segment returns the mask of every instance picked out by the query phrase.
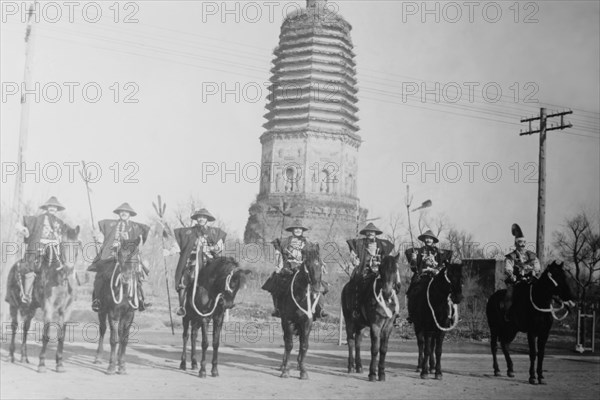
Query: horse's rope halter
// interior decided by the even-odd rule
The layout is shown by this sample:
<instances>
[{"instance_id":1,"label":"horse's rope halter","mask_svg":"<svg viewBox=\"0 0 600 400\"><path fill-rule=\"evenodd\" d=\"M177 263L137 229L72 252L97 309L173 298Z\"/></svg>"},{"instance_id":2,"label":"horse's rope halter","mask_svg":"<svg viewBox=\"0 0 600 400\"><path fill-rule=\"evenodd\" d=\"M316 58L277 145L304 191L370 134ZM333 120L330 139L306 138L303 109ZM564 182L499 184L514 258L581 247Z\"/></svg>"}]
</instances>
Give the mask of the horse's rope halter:
<instances>
[{"instance_id":1,"label":"horse's rope halter","mask_svg":"<svg viewBox=\"0 0 600 400\"><path fill-rule=\"evenodd\" d=\"M115 274L120 265L119 256L120 244L118 244L116 252L116 263L111 276L111 293L113 300L116 304L120 304L123 298L123 286L124 280L123 275L120 271L115 280ZM137 295L138 291L138 281L136 277L132 277L132 283L128 287L128 302L131 307L135 309L139 309L139 300ZM118 299L115 293L115 286L119 285L119 294ZM141 263L139 251L137 253L138 262ZM132 303L131 298L134 298Z\"/></svg>"},{"instance_id":2,"label":"horse's rope halter","mask_svg":"<svg viewBox=\"0 0 600 400\"><path fill-rule=\"evenodd\" d=\"M564 303L561 299L560 302L560 307L556 309L552 307L552 298L550 304L550 308L540 308L534 303L532 294L533 290L533 283L530 286L530 301L534 309L540 312L547 313L549 312L555 320L560 321L566 318L569 313L569 309L566 309L565 313L562 317L558 317L555 313L555 311L559 311L566 307ZM553 283L555 287L558 287L558 283L554 280L550 272L548 271L547 276L552 283Z\"/></svg>"},{"instance_id":3,"label":"horse's rope halter","mask_svg":"<svg viewBox=\"0 0 600 400\"><path fill-rule=\"evenodd\" d=\"M201 252L202 240L198 240L194 273L194 282L192 294L192 299L191 303L194 310L199 316L204 317L209 317L213 315L219 303L219 301L223 299L224 292L222 292L218 293L214 301L214 304L210 312L206 313L202 313L196 306L195 300L196 296L199 271L199 260L203 255ZM224 291L226 292L233 293L233 291L230 286L230 282L234 272L233 269L226 278L225 287ZM185 306L185 299L184 301L184 308Z\"/></svg>"},{"instance_id":4,"label":"horse's rope halter","mask_svg":"<svg viewBox=\"0 0 600 400\"><path fill-rule=\"evenodd\" d=\"M311 278L304 262L303 267L305 272L308 278L308 282L306 291L307 309L305 309L299 304L294 295L294 284L296 277L300 271L298 268L292 279L290 286L290 290L291 296L296 306L307 316L312 319L319 301L321 293L317 293L314 303L312 303L311 294Z\"/></svg>"},{"instance_id":5,"label":"horse's rope halter","mask_svg":"<svg viewBox=\"0 0 600 400\"><path fill-rule=\"evenodd\" d=\"M377 293L376 288L377 281L380 280L381 277L378 275L373 283L373 294L377 302L382 308L386 314L387 318L392 318L393 315L399 313L399 302L395 290L391 290L395 301L395 307L393 312L391 311L382 295L382 289L379 290L379 293Z\"/></svg>"},{"instance_id":6,"label":"horse's rope halter","mask_svg":"<svg viewBox=\"0 0 600 400\"><path fill-rule=\"evenodd\" d=\"M457 326L459 320L458 311L458 306L452 302L451 298L451 294L448 295L448 305L450 309L449 317L453 318L453 322L451 326L446 328L441 326L438 322L433 308L430 301L430 287L435 277L433 277L430 281L428 285L426 293L428 305L432 315L435 324L438 329L445 332L452 330ZM447 268L444 271L444 276L446 280L450 285L452 284L450 280L447 275Z\"/></svg>"}]
</instances>

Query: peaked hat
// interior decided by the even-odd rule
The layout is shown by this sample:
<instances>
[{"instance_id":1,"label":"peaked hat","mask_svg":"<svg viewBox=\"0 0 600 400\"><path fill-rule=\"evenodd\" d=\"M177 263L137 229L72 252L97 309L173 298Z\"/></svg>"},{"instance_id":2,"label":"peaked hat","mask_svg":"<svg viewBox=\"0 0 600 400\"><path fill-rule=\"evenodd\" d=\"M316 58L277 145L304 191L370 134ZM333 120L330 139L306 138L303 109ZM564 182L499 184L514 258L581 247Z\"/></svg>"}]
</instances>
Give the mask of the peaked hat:
<instances>
[{"instance_id":1,"label":"peaked hat","mask_svg":"<svg viewBox=\"0 0 600 400\"><path fill-rule=\"evenodd\" d=\"M418 237L419 240L424 242L425 238L428 237L432 238L434 243L438 243L439 241L437 237L435 236L431 230L428 230L422 234Z\"/></svg>"},{"instance_id":2,"label":"peaked hat","mask_svg":"<svg viewBox=\"0 0 600 400\"><path fill-rule=\"evenodd\" d=\"M123 211L127 212L133 217L137 215L137 214L127 202L125 202L114 210L113 212L116 214L118 214Z\"/></svg>"},{"instance_id":3,"label":"peaked hat","mask_svg":"<svg viewBox=\"0 0 600 400\"><path fill-rule=\"evenodd\" d=\"M207 217L206 218L208 222L212 222L216 220L214 216L205 208L201 208L194 211L191 216L191 219L196 219L201 216Z\"/></svg>"},{"instance_id":4,"label":"peaked hat","mask_svg":"<svg viewBox=\"0 0 600 400\"><path fill-rule=\"evenodd\" d=\"M58 211L62 211L66 208L59 202L55 196L51 196L42 206L41 204L40 209L47 210L48 206L53 206L57 208Z\"/></svg>"},{"instance_id":5,"label":"peaked hat","mask_svg":"<svg viewBox=\"0 0 600 400\"><path fill-rule=\"evenodd\" d=\"M293 223L286 228L285 231L289 232L293 232L294 229L301 229L304 231L310 230L304 226L303 225L299 219L296 219Z\"/></svg>"},{"instance_id":6,"label":"peaked hat","mask_svg":"<svg viewBox=\"0 0 600 400\"><path fill-rule=\"evenodd\" d=\"M376 235L379 235L383 233L380 229L377 228L374 224L370 222L369 224L362 229L359 233L365 236L368 231L372 231L375 232Z\"/></svg>"}]
</instances>

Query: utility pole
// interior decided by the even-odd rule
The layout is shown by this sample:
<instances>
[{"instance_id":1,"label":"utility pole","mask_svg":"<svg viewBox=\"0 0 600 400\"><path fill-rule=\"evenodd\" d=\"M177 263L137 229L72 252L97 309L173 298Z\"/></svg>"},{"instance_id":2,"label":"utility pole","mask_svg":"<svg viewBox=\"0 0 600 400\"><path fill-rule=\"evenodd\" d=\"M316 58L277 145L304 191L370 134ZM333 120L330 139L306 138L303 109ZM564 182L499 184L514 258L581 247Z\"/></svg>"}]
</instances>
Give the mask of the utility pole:
<instances>
[{"instance_id":1,"label":"utility pole","mask_svg":"<svg viewBox=\"0 0 600 400\"><path fill-rule=\"evenodd\" d=\"M544 256L545 234L545 218L546 184L546 133L549 131L573 127L571 123L565 125L563 116L574 113L571 111L567 111L555 113L548 115L545 108L540 108L540 116L520 120L523 122L529 122L529 129L525 132L521 131L520 136L540 133L539 148L538 199L536 245L536 252L542 266L546 260ZM560 125L547 127L547 120L554 117L560 117ZM539 129L533 131L531 122L539 120Z\"/></svg>"},{"instance_id":2,"label":"utility pole","mask_svg":"<svg viewBox=\"0 0 600 400\"><path fill-rule=\"evenodd\" d=\"M30 103L27 100L25 93L21 93L21 110L17 159L17 173L15 179L15 188L11 212L10 214L7 241L8 243L15 242L15 225L21 219L22 205L23 179L23 172L25 160L25 155L28 137L29 107ZM32 20L33 14L39 11L38 2L35 0L31 5L28 11L28 17L25 38L25 57L24 76L23 83L27 89L31 88L31 65L35 41L34 29L35 25ZM14 257L10 257L2 269L2 288L6 287L9 269L15 261ZM2 302L2 321L7 315L7 303ZM21 258L22 250L19 245L17 258Z\"/></svg>"}]
</instances>

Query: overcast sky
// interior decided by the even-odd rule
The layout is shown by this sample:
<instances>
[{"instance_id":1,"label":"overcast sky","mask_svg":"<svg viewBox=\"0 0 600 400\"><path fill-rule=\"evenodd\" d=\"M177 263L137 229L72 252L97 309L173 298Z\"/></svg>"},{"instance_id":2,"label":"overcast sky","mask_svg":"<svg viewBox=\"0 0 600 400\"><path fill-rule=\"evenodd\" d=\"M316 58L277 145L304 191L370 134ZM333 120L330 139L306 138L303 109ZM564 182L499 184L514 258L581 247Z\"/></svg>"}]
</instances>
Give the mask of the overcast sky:
<instances>
[{"instance_id":1,"label":"overcast sky","mask_svg":"<svg viewBox=\"0 0 600 400\"><path fill-rule=\"evenodd\" d=\"M431 215L444 214L452 224L473 233L478 241L511 245L510 224L518 221L530 240L535 240L537 189L538 135L519 136L521 118L539 114L539 107L546 105L550 112L572 109L573 128L547 133L547 240L566 218L581 209L597 214L600 210L600 82L600 3L593 1L505 2L443 3L427 2L428 14L420 2L364 1L331 1L330 12L338 12L351 23L357 69L361 145L359 161L358 193L370 216L383 218L377 224L386 231L388 217L394 212L405 214L404 194L409 183L416 203L432 199ZM249 165L260 162L261 146L269 72L284 15L305 2L227 2L228 14L222 2L170 1L136 1L111 8L104 2L98 23L94 8L81 3L73 10L73 22L69 22L69 9L60 1L62 17L55 23L56 10L47 7L35 29L35 49L31 64L33 81L40 84L41 101L31 104L26 158L29 168L40 162L40 183L30 174L24 186L24 200L40 204L53 194L66 206L68 219L75 222L89 218L85 188L77 175L70 183L66 163L84 160L98 164L103 175L93 186L92 202L97 219L113 217L111 210L126 200L138 211L140 222L153 216L151 203L160 193L172 209L193 195L232 229L243 235L250 205L260 188ZM3 175L16 160L20 114L20 93L12 94L23 78L25 28L19 2L3 2L1 49L2 110L1 129ZM14 178L2 176L2 210L12 201ZM233 170L238 162L240 174L201 176L203 168L219 165ZM47 182L56 176L53 162L64 166L58 183ZM439 162L438 183L435 172L422 176L423 168L434 170ZM71 103L66 82L76 82ZM62 88L62 98L54 103L56 85ZM103 91L97 102L92 102L97 87ZM89 89L86 100L81 88L87 84ZM423 88L432 90L425 98L421 98Z\"/></svg>"}]
</instances>

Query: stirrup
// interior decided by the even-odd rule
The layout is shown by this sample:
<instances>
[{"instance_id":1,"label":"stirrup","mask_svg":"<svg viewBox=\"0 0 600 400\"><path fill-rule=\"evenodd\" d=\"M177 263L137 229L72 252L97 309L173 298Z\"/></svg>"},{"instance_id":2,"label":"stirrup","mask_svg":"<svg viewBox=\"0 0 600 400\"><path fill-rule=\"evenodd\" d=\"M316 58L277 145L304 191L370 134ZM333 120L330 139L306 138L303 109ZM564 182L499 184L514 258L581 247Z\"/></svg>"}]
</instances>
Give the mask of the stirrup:
<instances>
[{"instance_id":1,"label":"stirrup","mask_svg":"<svg viewBox=\"0 0 600 400\"><path fill-rule=\"evenodd\" d=\"M98 299L94 299L92 303L92 309L94 312L98 312L100 309L100 300Z\"/></svg>"},{"instance_id":2,"label":"stirrup","mask_svg":"<svg viewBox=\"0 0 600 400\"><path fill-rule=\"evenodd\" d=\"M176 315L183 317L186 315L186 311L184 307L181 306L180 305L176 311Z\"/></svg>"},{"instance_id":3,"label":"stirrup","mask_svg":"<svg viewBox=\"0 0 600 400\"><path fill-rule=\"evenodd\" d=\"M278 309L275 309L271 314L271 316L278 318L281 318L280 313Z\"/></svg>"}]
</instances>

